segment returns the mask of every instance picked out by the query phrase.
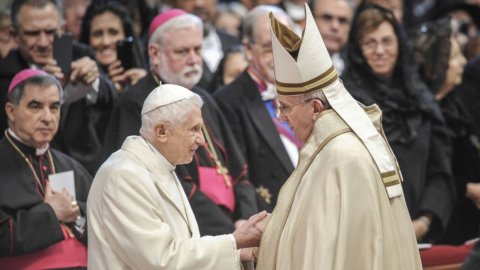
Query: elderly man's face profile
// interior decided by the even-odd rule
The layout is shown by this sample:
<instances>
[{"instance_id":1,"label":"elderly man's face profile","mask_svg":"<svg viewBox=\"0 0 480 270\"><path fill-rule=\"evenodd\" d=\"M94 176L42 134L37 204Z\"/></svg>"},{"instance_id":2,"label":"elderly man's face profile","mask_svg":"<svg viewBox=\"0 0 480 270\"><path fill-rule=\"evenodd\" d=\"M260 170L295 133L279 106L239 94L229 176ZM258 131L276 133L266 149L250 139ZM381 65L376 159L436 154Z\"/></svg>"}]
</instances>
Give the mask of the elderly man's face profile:
<instances>
[{"instance_id":1,"label":"elderly man's face profile","mask_svg":"<svg viewBox=\"0 0 480 270\"><path fill-rule=\"evenodd\" d=\"M170 163L174 165L187 164L191 162L196 150L205 143L202 131L203 122L200 108L196 107L187 116L182 124L178 127L172 127L168 128L168 139L166 143L166 153L162 153L166 156Z\"/></svg>"},{"instance_id":2,"label":"elderly man's face profile","mask_svg":"<svg viewBox=\"0 0 480 270\"><path fill-rule=\"evenodd\" d=\"M315 117L314 114L314 109L312 104L315 100L304 101L303 96L279 96L278 99L279 113L279 117L281 121L287 122L290 127L295 134L296 138L305 143L308 139L313 129Z\"/></svg>"},{"instance_id":3,"label":"elderly man's face profile","mask_svg":"<svg viewBox=\"0 0 480 270\"><path fill-rule=\"evenodd\" d=\"M53 43L54 35L60 31L61 31L60 18L58 12L53 4L49 3L44 7L40 8L29 5L23 5L20 10L18 16L20 26L16 38L20 52L29 61L38 65L45 65L48 58L49 59L53 57Z\"/></svg>"},{"instance_id":4,"label":"elderly man's face profile","mask_svg":"<svg viewBox=\"0 0 480 270\"><path fill-rule=\"evenodd\" d=\"M60 117L60 109L61 105L58 87L54 84L46 87L42 87L26 84L23 94L17 106L7 102L6 109L10 127L23 142L30 147L39 148L45 147L53 138L57 131Z\"/></svg>"}]
</instances>

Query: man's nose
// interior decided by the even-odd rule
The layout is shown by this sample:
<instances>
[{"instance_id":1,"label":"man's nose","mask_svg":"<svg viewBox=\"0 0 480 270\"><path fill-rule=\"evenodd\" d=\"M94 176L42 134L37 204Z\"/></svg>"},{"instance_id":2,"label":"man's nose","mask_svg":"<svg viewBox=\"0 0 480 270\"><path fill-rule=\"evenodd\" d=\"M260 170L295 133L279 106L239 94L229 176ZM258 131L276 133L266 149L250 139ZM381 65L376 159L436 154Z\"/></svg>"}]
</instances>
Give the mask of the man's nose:
<instances>
[{"instance_id":1,"label":"man's nose","mask_svg":"<svg viewBox=\"0 0 480 270\"><path fill-rule=\"evenodd\" d=\"M41 115L40 119L45 122L49 122L53 120L55 116L55 112L54 114L50 109L51 108L46 108L41 111Z\"/></svg>"},{"instance_id":2,"label":"man's nose","mask_svg":"<svg viewBox=\"0 0 480 270\"><path fill-rule=\"evenodd\" d=\"M187 57L187 63L190 64L200 64L202 60L201 57L201 55L195 50L190 50Z\"/></svg>"},{"instance_id":3,"label":"man's nose","mask_svg":"<svg viewBox=\"0 0 480 270\"><path fill-rule=\"evenodd\" d=\"M205 139L203 133L204 132L200 132L200 133L196 140L197 145L202 146L205 144Z\"/></svg>"},{"instance_id":4,"label":"man's nose","mask_svg":"<svg viewBox=\"0 0 480 270\"><path fill-rule=\"evenodd\" d=\"M43 31L41 31L38 36L37 43L37 45L43 47L47 47L53 43L53 36L48 34Z\"/></svg>"}]
</instances>

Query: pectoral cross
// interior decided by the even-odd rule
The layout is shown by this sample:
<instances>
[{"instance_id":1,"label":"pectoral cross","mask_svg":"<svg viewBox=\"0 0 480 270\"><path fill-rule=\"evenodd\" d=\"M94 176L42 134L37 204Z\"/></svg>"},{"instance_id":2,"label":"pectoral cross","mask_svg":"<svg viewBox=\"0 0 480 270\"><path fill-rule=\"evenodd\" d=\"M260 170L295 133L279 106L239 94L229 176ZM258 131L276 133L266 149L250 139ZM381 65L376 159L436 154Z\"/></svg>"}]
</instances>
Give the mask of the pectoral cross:
<instances>
[{"instance_id":1,"label":"pectoral cross","mask_svg":"<svg viewBox=\"0 0 480 270\"><path fill-rule=\"evenodd\" d=\"M218 159L216 162L216 172L224 177L225 183L227 187L231 187L232 184L231 183L228 173L228 169L222 165L220 161Z\"/></svg>"}]
</instances>

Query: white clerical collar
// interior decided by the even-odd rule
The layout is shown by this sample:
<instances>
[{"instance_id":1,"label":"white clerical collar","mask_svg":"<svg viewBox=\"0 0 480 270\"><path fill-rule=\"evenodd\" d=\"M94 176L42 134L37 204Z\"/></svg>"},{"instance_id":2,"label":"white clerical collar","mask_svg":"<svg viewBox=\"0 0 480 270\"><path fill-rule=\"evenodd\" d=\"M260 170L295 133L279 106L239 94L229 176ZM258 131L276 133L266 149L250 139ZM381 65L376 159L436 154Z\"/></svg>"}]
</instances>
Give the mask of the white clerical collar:
<instances>
[{"instance_id":1,"label":"white clerical collar","mask_svg":"<svg viewBox=\"0 0 480 270\"><path fill-rule=\"evenodd\" d=\"M142 140L149 149L163 162L166 164L167 164L168 170L171 174L175 169L175 166L170 163L153 145L144 138L141 135L141 138Z\"/></svg>"},{"instance_id":2,"label":"white clerical collar","mask_svg":"<svg viewBox=\"0 0 480 270\"><path fill-rule=\"evenodd\" d=\"M45 147L39 148L35 148L36 152L36 156L44 155L49 148L49 144L47 143ZM19 138L11 128L8 128L8 133L14 138L24 144L28 146L24 141Z\"/></svg>"}]
</instances>

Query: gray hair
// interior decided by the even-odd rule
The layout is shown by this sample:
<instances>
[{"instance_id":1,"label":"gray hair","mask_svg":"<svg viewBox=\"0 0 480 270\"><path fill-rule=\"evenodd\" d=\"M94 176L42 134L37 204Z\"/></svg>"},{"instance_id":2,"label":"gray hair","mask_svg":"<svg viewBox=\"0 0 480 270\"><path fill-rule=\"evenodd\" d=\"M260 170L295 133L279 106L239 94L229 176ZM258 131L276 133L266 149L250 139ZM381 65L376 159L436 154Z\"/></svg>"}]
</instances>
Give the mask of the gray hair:
<instances>
[{"instance_id":1,"label":"gray hair","mask_svg":"<svg viewBox=\"0 0 480 270\"><path fill-rule=\"evenodd\" d=\"M322 90L317 90L303 95L304 101L306 102L315 99L321 100L323 104L325 108L325 109L329 109L331 107L325 95Z\"/></svg>"},{"instance_id":2,"label":"gray hair","mask_svg":"<svg viewBox=\"0 0 480 270\"><path fill-rule=\"evenodd\" d=\"M188 28L192 26L196 26L203 31L203 23L201 19L197 16L192 14L185 14L169 20L155 30L149 39L148 43L149 47L152 44L163 44L165 33L171 31L176 31L183 28Z\"/></svg>"},{"instance_id":3,"label":"gray hair","mask_svg":"<svg viewBox=\"0 0 480 270\"><path fill-rule=\"evenodd\" d=\"M293 27L293 22L284 10L276 6L266 5L257 6L247 13L243 20L242 27L242 42L253 44L255 43L254 34L254 27L257 20L262 16L267 15L271 12L275 15L285 18L288 22L290 27Z\"/></svg>"},{"instance_id":4,"label":"gray hair","mask_svg":"<svg viewBox=\"0 0 480 270\"><path fill-rule=\"evenodd\" d=\"M44 8L50 3L54 5L56 9L60 19L60 25L62 25L64 21L63 10L63 4L61 0L19 0L13 2L11 8L11 16L12 26L14 30L18 32L20 29L19 15L21 7L25 5L28 5L37 8Z\"/></svg>"},{"instance_id":5,"label":"gray hair","mask_svg":"<svg viewBox=\"0 0 480 270\"><path fill-rule=\"evenodd\" d=\"M163 106L157 108L142 115L141 121L142 123L140 130L140 133L143 137L148 138L154 135L156 125L161 122L167 123L176 128L177 128L183 124L188 114L192 112L194 108L200 108L203 106L203 102L200 96L196 94L189 98L173 103Z\"/></svg>"},{"instance_id":6,"label":"gray hair","mask_svg":"<svg viewBox=\"0 0 480 270\"><path fill-rule=\"evenodd\" d=\"M60 101L63 102L63 89L59 81L53 76L49 74L44 74L46 75L41 75L33 76L25 80L13 88L12 91L8 96L8 102L12 103L13 105L18 106L23 95L25 89L27 85L32 85L37 86L41 88L44 88L52 85L56 85L58 89L60 97Z\"/></svg>"}]
</instances>

